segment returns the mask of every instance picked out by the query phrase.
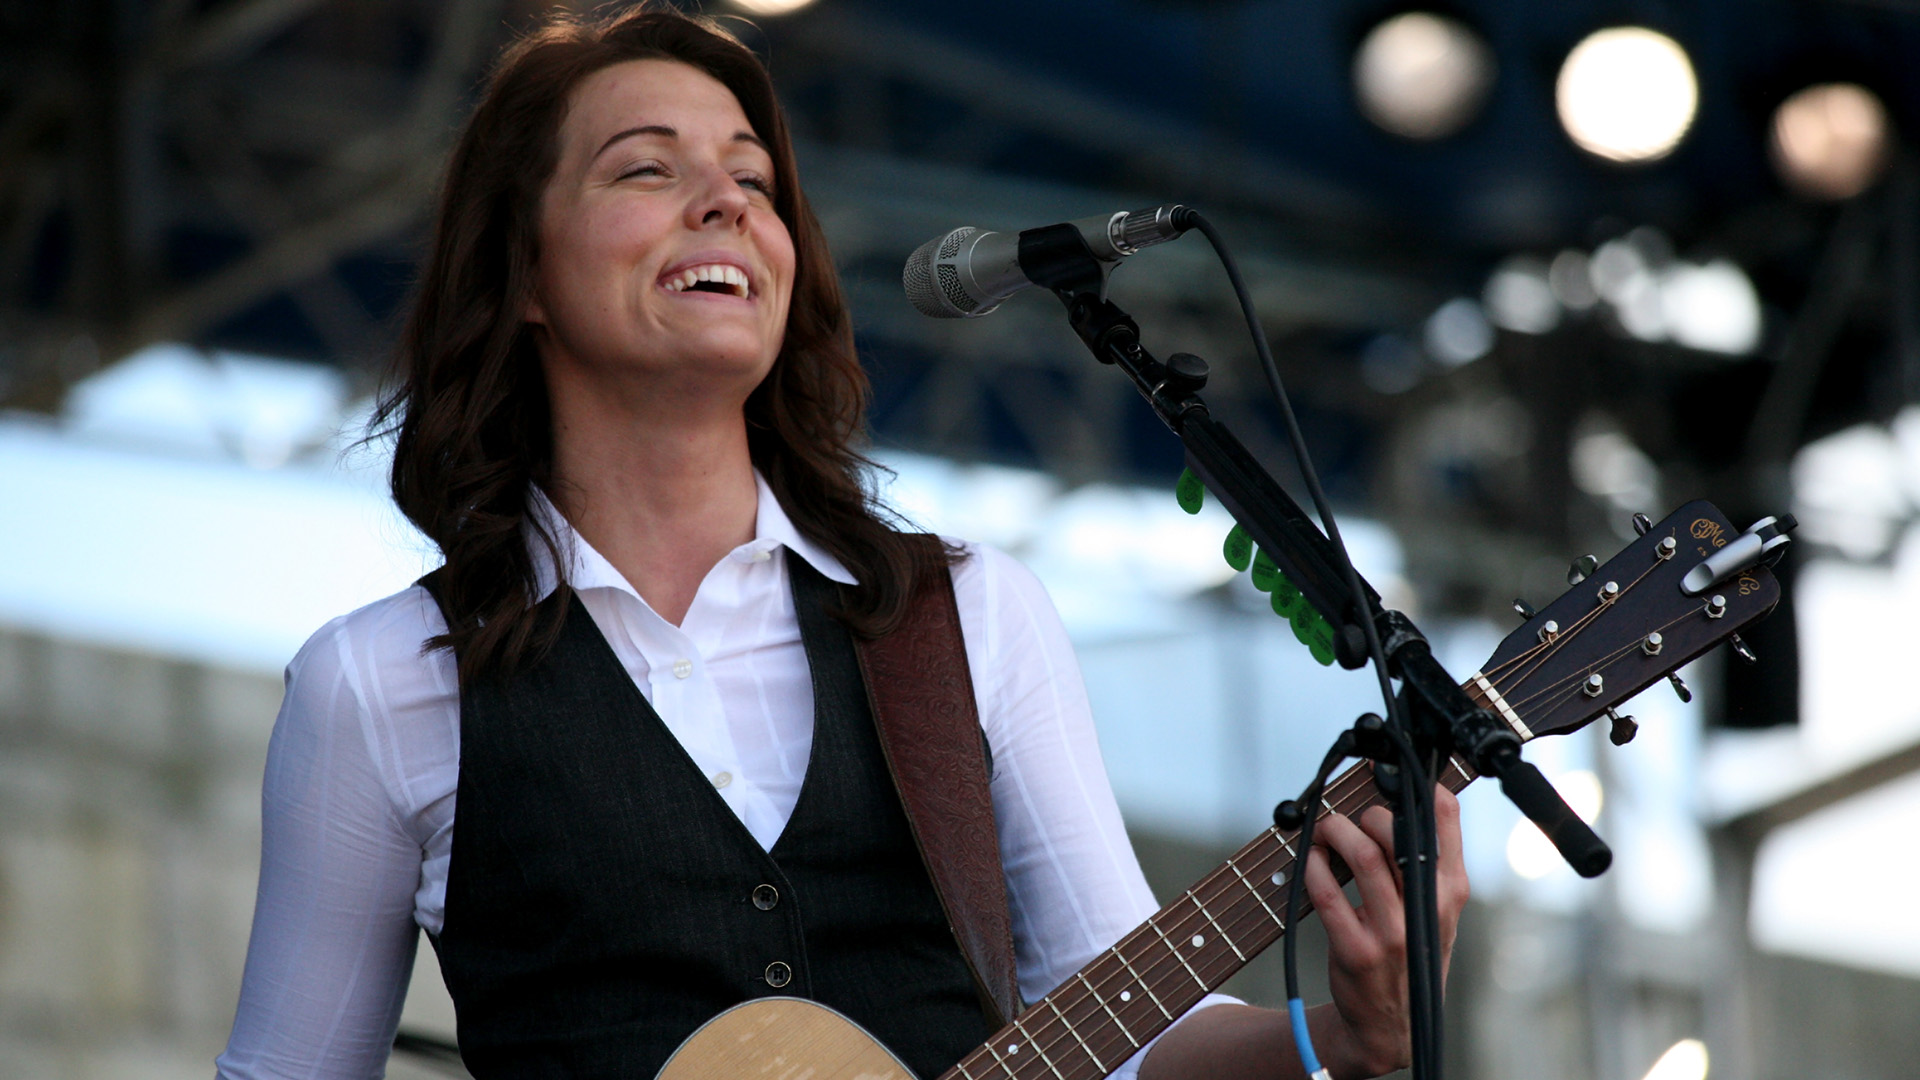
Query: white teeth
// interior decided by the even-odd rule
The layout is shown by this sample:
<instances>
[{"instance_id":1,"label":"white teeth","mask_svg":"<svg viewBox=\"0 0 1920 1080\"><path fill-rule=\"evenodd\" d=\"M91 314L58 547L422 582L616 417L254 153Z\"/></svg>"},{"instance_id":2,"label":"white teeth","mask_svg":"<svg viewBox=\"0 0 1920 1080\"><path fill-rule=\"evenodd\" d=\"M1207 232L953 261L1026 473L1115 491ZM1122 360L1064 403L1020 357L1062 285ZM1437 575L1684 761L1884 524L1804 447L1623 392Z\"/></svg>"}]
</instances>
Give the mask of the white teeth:
<instances>
[{"instance_id":1,"label":"white teeth","mask_svg":"<svg viewBox=\"0 0 1920 1080\"><path fill-rule=\"evenodd\" d=\"M737 267L725 264L708 264L687 269L663 281L663 286L670 291L685 291L700 282L716 282L728 285L735 296L746 297L750 295L750 280L745 272Z\"/></svg>"}]
</instances>

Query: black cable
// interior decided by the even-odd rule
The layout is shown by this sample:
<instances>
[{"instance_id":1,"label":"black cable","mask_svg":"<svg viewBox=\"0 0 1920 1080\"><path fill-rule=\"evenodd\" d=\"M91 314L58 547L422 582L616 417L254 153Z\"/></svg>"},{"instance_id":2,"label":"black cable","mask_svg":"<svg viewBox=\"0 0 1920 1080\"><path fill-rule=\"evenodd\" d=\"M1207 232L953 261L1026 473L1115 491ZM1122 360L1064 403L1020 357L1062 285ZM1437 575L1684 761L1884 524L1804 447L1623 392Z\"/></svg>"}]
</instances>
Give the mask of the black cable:
<instances>
[{"instance_id":1,"label":"black cable","mask_svg":"<svg viewBox=\"0 0 1920 1080\"><path fill-rule=\"evenodd\" d=\"M1389 719L1387 727L1397 733L1409 785L1431 788L1422 781L1426 774L1404 733L1409 730L1392 686L1382 643L1366 603L1366 594L1312 463L1264 331L1240 271L1218 229L1199 212L1183 206L1181 224L1200 231L1210 242L1227 274L1246 321L1267 383L1277 402L1290 445L1311 500L1331 543L1338 550L1348 589L1351 614L1360 625ZM1413 891L1432 896L1436 888L1432 872L1437 853L1430 789L1412 795L1416 843L1410 859L1413 873L1402 872L1403 894L1407 900L1410 1007L1415 999L1424 998L1429 1006L1412 1026L1426 1031L1410 1031L1417 1080L1439 1076L1439 944L1433 904L1422 904L1417 915L1413 909ZM1286 962L1290 1002L1298 998L1292 931L1297 885L1290 887ZM1302 863L1308 849L1314 813L1309 810L1302 828ZM1415 935L1422 941L1420 962L1412 961ZM1316 805L1323 780L1317 780L1310 808ZM1417 877L1422 884L1409 888L1408 883Z\"/></svg>"},{"instance_id":2,"label":"black cable","mask_svg":"<svg viewBox=\"0 0 1920 1080\"><path fill-rule=\"evenodd\" d=\"M1283 948L1283 967L1288 1007L1293 1026L1296 1050L1301 1056L1303 1069L1311 1080L1319 1080L1324 1074L1306 1029L1298 976L1297 951L1297 927L1303 894L1307 861L1312 849L1314 826L1326 781L1333 769L1349 756L1353 743L1350 733L1344 731L1329 751L1303 796L1306 806L1296 839L1296 856L1287 883ZM1276 811L1276 827L1282 827Z\"/></svg>"}]
</instances>

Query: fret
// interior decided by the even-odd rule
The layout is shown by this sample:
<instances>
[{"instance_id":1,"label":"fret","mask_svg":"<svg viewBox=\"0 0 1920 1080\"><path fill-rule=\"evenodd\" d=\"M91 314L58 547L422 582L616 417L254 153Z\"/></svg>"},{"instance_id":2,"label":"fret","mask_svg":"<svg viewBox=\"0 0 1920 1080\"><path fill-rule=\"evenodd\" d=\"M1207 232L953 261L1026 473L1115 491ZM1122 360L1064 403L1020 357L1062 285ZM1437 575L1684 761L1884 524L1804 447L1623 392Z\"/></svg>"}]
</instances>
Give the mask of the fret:
<instances>
[{"instance_id":1,"label":"fret","mask_svg":"<svg viewBox=\"0 0 1920 1080\"><path fill-rule=\"evenodd\" d=\"M1102 1077L1110 1071L1088 1045L1065 1015L1053 1001L1050 995L1044 1000L1086 1054L1100 1071Z\"/></svg>"},{"instance_id":2,"label":"fret","mask_svg":"<svg viewBox=\"0 0 1920 1080\"><path fill-rule=\"evenodd\" d=\"M963 1059L956 1063L955 1067L960 1073L963 1080L975 1080L972 1073L966 1068L966 1059Z\"/></svg>"},{"instance_id":3,"label":"fret","mask_svg":"<svg viewBox=\"0 0 1920 1080\"><path fill-rule=\"evenodd\" d=\"M1230 856L1226 864L1251 894L1261 907L1273 920L1277 928L1284 931L1285 922L1267 903L1254 886L1239 869L1234 861Z\"/></svg>"},{"instance_id":4,"label":"fret","mask_svg":"<svg viewBox=\"0 0 1920 1080\"><path fill-rule=\"evenodd\" d=\"M1298 854L1285 836L1281 834L1277 826L1267 830L1272 833L1274 839L1286 853L1289 858L1298 860Z\"/></svg>"},{"instance_id":5,"label":"fret","mask_svg":"<svg viewBox=\"0 0 1920 1080\"><path fill-rule=\"evenodd\" d=\"M989 1042L986 1047L988 1051L993 1057L995 1061L1010 1080L1019 1080L1018 1074L1014 1070L1001 1056L993 1044Z\"/></svg>"},{"instance_id":6,"label":"fret","mask_svg":"<svg viewBox=\"0 0 1920 1080\"><path fill-rule=\"evenodd\" d=\"M1168 939L1155 922L1151 916L1147 921L1147 925L1152 928L1161 941L1186 970L1204 992L1209 989L1206 983L1179 952L1177 947Z\"/></svg>"},{"instance_id":7,"label":"fret","mask_svg":"<svg viewBox=\"0 0 1920 1080\"><path fill-rule=\"evenodd\" d=\"M1119 951L1117 944L1110 952L1119 959L1143 990L1169 1021L1173 1020L1173 1014L1167 1010L1146 982Z\"/></svg>"},{"instance_id":8,"label":"fret","mask_svg":"<svg viewBox=\"0 0 1920 1080\"><path fill-rule=\"evenodd\" d=\"M1065 1080L1064 1076L1055 1065L1045 1051L1033 1037L1024 1027L1020 1019L1016 1018L1011 1025L1026 1038L1027 1045L1038 1054L1043 1062L1058 1080Z\"/></svg>"},{"instance_id":9,"label":"fret","mask_svg":"<svg viewBox=\"0 0 1920 1080\"><path fill-rule=\"evenodd\" d=\"M1137 1050L1143 1045L1133 1036L1119 1016L1098 993L1082 973L1077 972L1075 976L1112 1020L1121 1033L1133 1046Z\"/></svg>"},{"instance_id":10,"label":"fret","mask_svg":"<svg viewBox=\"0 0 1920 1080\"><path fill-rule=\"evenodd\" d=\"M1228 945L1238 959L1244 964L1247 959L1224 929L1200 901L1197 895L1197 887L1187 890L1187 896L1220 936Z\"/></svg>"}]
</instances>

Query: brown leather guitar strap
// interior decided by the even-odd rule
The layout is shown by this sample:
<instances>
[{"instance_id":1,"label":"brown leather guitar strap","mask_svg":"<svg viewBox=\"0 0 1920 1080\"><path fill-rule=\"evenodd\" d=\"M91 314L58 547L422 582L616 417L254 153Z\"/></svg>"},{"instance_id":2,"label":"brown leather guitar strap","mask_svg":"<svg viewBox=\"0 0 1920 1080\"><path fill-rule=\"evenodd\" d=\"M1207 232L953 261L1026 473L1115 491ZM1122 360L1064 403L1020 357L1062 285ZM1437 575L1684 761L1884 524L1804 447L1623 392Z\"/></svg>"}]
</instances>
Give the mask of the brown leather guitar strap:
<instances>
[{"instance_id":1,"label":"brown leather guitar strap","mask_svg":"<svg viewBox=\"0 0 1920 1080\"><path fill-rule=\"evenodd\" d=\"M884 753L916 841L957 942L975 978L993 1028L998 1029L1021 1011L1009 908L989 787L990 761L980 723L950 575L943 563L918 580L903 621L891 634L870 641L854 635L859 663Z\"/></svg>"}]
</instances>

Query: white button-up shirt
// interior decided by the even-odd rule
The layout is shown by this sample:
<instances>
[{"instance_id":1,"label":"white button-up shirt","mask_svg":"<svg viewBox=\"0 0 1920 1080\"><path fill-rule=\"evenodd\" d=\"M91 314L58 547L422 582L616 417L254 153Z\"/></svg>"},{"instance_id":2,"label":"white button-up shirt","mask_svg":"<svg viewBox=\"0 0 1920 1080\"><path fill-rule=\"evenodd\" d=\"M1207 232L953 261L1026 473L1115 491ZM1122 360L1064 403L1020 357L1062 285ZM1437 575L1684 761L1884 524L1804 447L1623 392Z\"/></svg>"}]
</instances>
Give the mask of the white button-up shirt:
<instances>
[{"instance_id":1,"label":"white button-up shirt","mask_svg":"<svg viewBox=\"0 0 1920 1080\"><path fill-rule=\"evenodd\" d=\"M273 1077L363 1078L380 1075L397 1022L420 927L437 934L442 924L459 766L459 689L451 651L420 652L423 641L444 631L444 619L424 589L417 586L326 624L286 669L287 691L269 748L263 803L263 849L260 885L241 998L229 1047L217 1062L220 1076L237 1080ZM1011 905L1021 990L1030 1003L1051 990L1157 909L1125 835L1105 774L1078 667L1053 607L1031 572L995 549L971 546L951 572L981 722L993 755L992 796ZM763 848L771 849L788 821L805 778L814 722L811 679L788 582L786 559L801 558L832 581L853 583L845 567L800 534L759 477L755 536L709 570L680 626L664 619L540 497L538 509L559 540L571 585L624 668L687 753ZM553 568L538 562L542 597L554 588ZM1114 1075L1132 1076L1140 1054Z\"/></svg>"}]
</instances>

